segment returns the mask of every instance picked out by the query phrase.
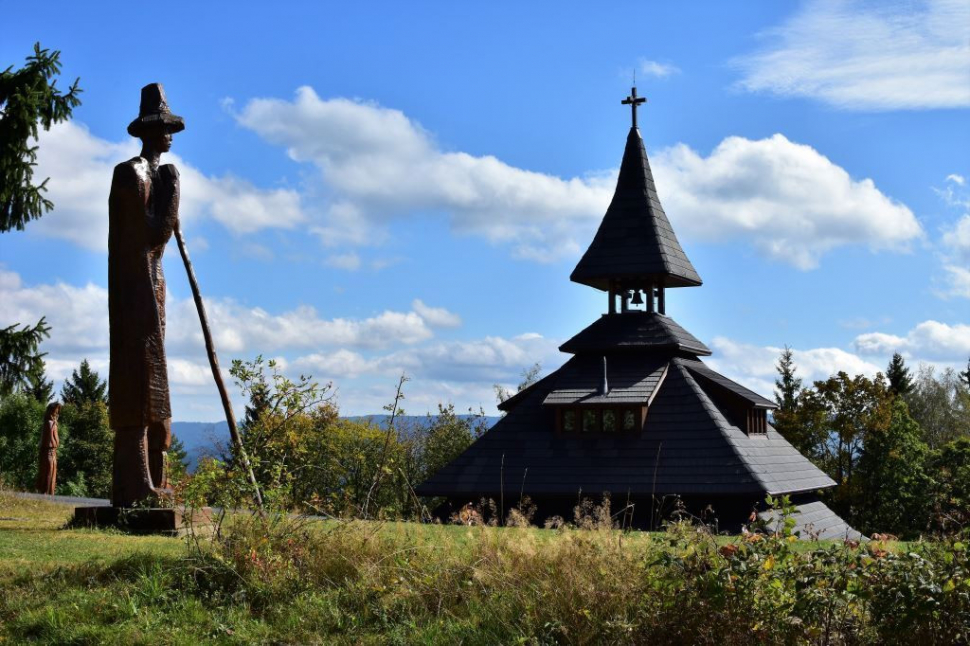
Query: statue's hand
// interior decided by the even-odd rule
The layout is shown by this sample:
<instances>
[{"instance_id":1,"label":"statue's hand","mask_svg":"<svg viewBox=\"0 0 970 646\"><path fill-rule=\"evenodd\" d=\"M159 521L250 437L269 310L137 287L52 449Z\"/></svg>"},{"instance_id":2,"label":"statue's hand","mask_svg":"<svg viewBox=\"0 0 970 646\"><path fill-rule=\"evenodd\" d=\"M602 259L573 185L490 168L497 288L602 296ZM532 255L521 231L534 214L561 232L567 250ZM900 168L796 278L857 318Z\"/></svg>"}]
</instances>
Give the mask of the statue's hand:
<instances>
[{"instance_id":1,"label":"statue's hand","mask_svg":"<svg viewBox=\"0 0 970 646\"><path fill-rule=\"evenodd\" d=\"M158 168L156 178L156 188L154 192L155 200L155 212L160 221L165 223L165 232L163 242L167 241L168 237L178 221L179 200L180 196L179 173L176 167L170 163Z\"/></svg>"}]
</instances>

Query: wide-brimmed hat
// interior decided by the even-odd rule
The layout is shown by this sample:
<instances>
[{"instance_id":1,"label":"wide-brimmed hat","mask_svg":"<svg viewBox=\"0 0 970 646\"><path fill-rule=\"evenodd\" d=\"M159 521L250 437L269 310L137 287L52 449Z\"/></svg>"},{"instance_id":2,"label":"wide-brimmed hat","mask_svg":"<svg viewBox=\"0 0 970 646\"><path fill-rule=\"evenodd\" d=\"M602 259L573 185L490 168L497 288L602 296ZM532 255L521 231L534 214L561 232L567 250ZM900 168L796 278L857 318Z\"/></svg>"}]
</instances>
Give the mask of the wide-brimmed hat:
<instances>
[{"instance_id":1,"label":"wide-brimmed hat","mask_svg":"<svg viewBox=\"0 0 970 646\"><path fill-rule=\"evenodd\" d=\"M167 103L163 86L159 83L152 83L142 88L141 93L139 116L128 125L127 132L134 137L139 137L149 130L161 126L170 133L175 133L184 130L184 122L183 118L172 113Z\"/></svg>"}]
</instances>

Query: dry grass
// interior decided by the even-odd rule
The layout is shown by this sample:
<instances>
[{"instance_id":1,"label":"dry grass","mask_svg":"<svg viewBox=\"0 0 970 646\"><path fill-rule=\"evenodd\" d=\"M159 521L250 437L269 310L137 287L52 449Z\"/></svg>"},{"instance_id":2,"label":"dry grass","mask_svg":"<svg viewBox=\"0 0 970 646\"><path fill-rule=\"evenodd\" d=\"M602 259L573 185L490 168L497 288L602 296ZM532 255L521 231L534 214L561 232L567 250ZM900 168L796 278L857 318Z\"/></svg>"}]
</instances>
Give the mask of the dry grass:
<instances>
[{"instance_id":1,"label":"dry grass","mask_svg":"<svg viewBox=\"0 0 970 646\"><path fill-rule=\"evenodd\" d=\"M624 533L605 528L548 530L365 522L310 522L281 515L265 521L244 515L230 517L216 540L191 541L61 529L71 510L48 503L0 496L0 517L20 519L0 521L0 642L159 644L172 643L420 643L424 644L567 643L812 643L951 642L970 637L970 588L965 547L957 543L909 545L913 553L892 551L885 543L858 547L795 541L786 537L716 538L685 524L662 534Z\"/></svg>"}]
</instances>

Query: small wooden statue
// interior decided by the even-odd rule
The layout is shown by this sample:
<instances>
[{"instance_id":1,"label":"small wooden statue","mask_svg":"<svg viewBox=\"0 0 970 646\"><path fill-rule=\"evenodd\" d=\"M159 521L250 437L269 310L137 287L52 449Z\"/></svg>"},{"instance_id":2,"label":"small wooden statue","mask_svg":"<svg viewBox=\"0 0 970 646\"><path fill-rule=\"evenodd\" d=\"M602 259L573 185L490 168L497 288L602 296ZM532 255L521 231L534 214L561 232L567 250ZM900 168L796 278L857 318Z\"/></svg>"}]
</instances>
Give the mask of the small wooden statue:
<instances>
[{"instance_id":1,"label":"small wooden statue","mask_svg":"<svg viewBox=\"0 0 970 646\"><path fill-rule=\"evenodd\" d=\"M58 418L61 407L60 403L54 402L49 404L45 412L41 436L39 454L39 470L36 487L37 492L48 495L54 495L56 486L56 478L57 464L56 453L59 445L58 426Z\"/></svg>"}]
</instances>

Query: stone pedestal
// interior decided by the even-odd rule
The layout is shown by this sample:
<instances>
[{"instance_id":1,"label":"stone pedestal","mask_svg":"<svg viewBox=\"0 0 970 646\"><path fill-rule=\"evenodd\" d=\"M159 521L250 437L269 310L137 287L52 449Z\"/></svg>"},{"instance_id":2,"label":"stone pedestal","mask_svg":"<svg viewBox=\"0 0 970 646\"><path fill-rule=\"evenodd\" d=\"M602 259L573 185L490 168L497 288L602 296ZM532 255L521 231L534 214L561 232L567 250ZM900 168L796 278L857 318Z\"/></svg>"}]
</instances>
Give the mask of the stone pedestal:
<instances>
[{"instance_id":1,"label":"stone pedestal","mask_svg":"<svg viewBox=\"0 0 970 646\"><path fill-rule=\"evenodd\" d=\"M191 527L202 528L212 525L212 509L207 507L195 509L177 508L126 508L102 506L91 506L87 507L76 507L73 522L74 527L109 527L136 534L157 534L177 536L187 533Z\"/></svg>"}]
</instances>

